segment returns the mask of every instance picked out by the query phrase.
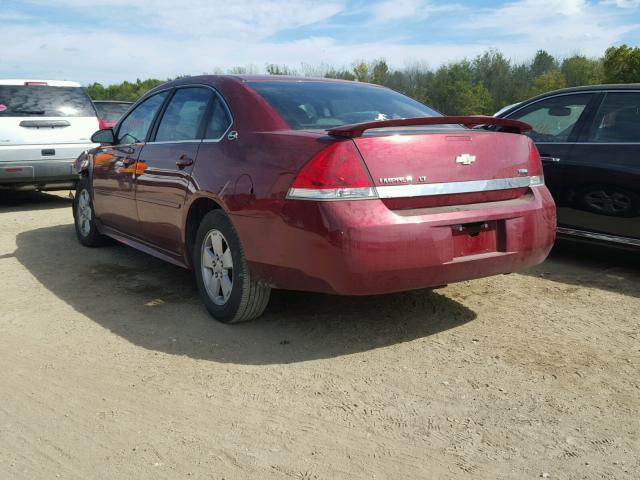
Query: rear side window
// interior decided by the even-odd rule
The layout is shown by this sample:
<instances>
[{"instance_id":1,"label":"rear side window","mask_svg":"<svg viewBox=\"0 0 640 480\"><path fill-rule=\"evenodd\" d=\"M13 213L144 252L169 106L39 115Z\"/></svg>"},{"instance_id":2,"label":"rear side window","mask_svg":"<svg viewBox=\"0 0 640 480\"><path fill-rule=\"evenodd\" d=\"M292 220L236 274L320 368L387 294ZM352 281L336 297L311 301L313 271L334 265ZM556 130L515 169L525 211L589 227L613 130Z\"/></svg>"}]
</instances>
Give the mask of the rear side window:
<instances>
[{"instance_id":1,"label":"rear side window","mask_svg":"<svg viewBox=\"0 0 640 480\"><path fill-rule=\"evenodd\" d=\"M231 123L231 118L222 100L216 95L214 99L205 134L205 138L216 140L221 138L229 127Z\"/></svg>"},{"instance_id":2,"label":"rear side window","mask_svg":"<svg viewBox=\"0 0 640 480\"><path fill-rule=\"evenodd\" d=\"M150 128L157 113L169 92L165 91L154 95L148 98L138 105L135 108L122 122L119 127L117 144L127 144L140 143L145 141Z\"/></svg>"},{"instance_id":3,"label":"rear side window","mask_svg":"<svg viewBox=\"0 0 640 480\"><path fill-rule=\"evenodd\" d=\"M612 143L620 142L625 143L629 142L640 143L640 93L636 92L621 92L617 93L607 93L595 117L594 122L589 137L589 141L595 142Z\"/></svg>"},{"instance_id":4,"label":"rear side window","mask_svg":"<svg viewBox=\"0 0 640 480\"><path fill-rule=\"evenodd\" d=\"M0 117L95 117L96 113L89 97L81 87L62 87L46 86L0 85Z\"/></svg>"},{"instance_id":5,"label":"rear side window","mask_svg":"<svg viewBox=\"0 0 640 480\"><path fill-rule=\"evenodd\" d=\"M100 118L107 122L117 122L127 111L131 105L131 103L107 102L96 102L95 105L97 111Z\"/></svg>"},{"instance_id":6,"label":"rear side window","mask_svg":"<svg viewBox=\"0 0 640 480\"><path fill-rule=\"evenodd\" d=\"M156 134L155 141L171 142L198 139L200 127L212 94L210 90L203 88L182 88L177 90L171 99L165 111L161 120Z\"/></svg>"},{"instance_id":7,"label":"rear side window","mask_svg":"<svg viewBox=\"0 0 640 480\"><path fill-rule=\"evenodd\" d=\"M380 120L440 116L437 112L422 104L390 89L355 83L299 81L275 81L273 82L255 82L248 84L254 89L272 106L293 129L326 129L342 125Z\"/></svg>"},{"instance_id":8,"label":"rear side window","mask_svg":"<svg viewBox=\"0 0 640 480\"><path fill-rule=\"evenodd\" d=\"M528 123L532 126L532 131L528 134L534 141L543 143L566 142L577 124L593 94L573 94L553 97L539 101L527 106L508 117Z\"/></svg>"}]
</instances>

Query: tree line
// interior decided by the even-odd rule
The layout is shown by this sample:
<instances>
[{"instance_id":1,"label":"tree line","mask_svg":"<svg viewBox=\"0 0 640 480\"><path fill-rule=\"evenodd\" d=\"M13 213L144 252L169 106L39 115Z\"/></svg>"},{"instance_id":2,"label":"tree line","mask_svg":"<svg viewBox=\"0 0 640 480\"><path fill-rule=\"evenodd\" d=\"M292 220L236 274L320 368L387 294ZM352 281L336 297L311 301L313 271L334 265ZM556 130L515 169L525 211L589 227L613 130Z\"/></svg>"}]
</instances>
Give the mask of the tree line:
<instances>
[{"instance_id":1,"label":"tree line","mask_svg":"<svg viewBox=\"0 0 640 480\"><path fill-rule=\"evenodd\" d=\"M608 48L602 57L591 58L578 54L564 58L558 58L540 49L533 58L523 62L512 61L498 50L489 50L473 58L449 63L432 70L426 63L415 63L402 68L391 68L385 59L370 61L356 61L351 66L338 69L326 64L315 65L303 64L298 68L274 64L266 64L263 70L254 65L232 68L226 71L215 69L210 73L219 74L258 74L306 76L332 78L371 83L387 86L429 105L446 114L453 115L478 114L492 114L503 107L526 99L541 93L565 87L606 83L629 83L640 82L640 47L621 46ZM101 83L93 83L86 88L94 100L103 99L134 101L150 89L166 81L157 79L137 80L133 82L126 81L104 87Z\"/></svg>"}]
</instances>

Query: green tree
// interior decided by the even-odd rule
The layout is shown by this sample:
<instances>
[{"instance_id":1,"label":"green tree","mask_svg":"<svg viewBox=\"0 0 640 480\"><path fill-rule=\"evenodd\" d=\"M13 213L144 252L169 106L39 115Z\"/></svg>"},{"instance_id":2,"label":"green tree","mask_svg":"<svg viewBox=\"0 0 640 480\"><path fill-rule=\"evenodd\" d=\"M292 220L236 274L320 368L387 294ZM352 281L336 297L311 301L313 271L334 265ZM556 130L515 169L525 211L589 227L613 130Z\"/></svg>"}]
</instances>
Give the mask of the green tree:
<instances>
[{"instance_id":1,"label":"green tree","mask_svg":"<svg viewBox=\"0 0 640 480\"><path fill-rule=\"evenodd\" d=\"M530 92L530 96L534 96L546 92L566 87L566 81L564 76L560 70L555 69L546 72L537 77L534 81Z\"/></svg>"},{"instance_id":2,"label":"green tree","mask_svg":"<svg viewBox=\"0 0 640 480\"><path fill-rule=\"evenodd\" d=\"M325 73L324 77L329 78L346 80L350 80L352 81L356 80L356 76L350 71L345 69L338 70L331 68Z\"/></svg>"},{"instance_id":3,"label":"green tree","mask_svg":"<svg viewBox=\"0 0 640 480\"><path fill-rule=\"evenodd\" d=\"M369 76L369 67L365 62L361 61L354 64L353 69L353 73L357 81L362 82L368 82L370 77Z\"/></svg>"},{"instance_id":4,"label":"green tree","mask_svg":"<svg viewBox=\"0 0 640 480\"><path fill-rule=\"evenodd\" d=\"M591 59L581 55L574 55L574 56L564 59L561 66L561 70L566 80L566 86L592 85L602 83L604 75L603 62L598 59Z\"/></svg>"},{"instance_id":5,"label":"green tree","mask_svg":"<svg viewBox=\"0 0 640 480\"><path fill-rule=\"evenodd\" d=\"M266 70L269 75L278 75L295 76L299 74L295 70L291 68L286 65L268 64L266 66Z\"/></svg>"},{"instance_id":6,"label":"green tree","mask_svg":"<svg viewBox=\"0 0 640 480\"><path fill-rule=\"evenodd\" d=\"M640 82L640 48L636 47L630 47L626 45L618 47L611 47L606 50L603 62L604 70L604 81L607 83L633 83Z\"/></svg>"},{"instance_id":7,"label":"green tree","mask_svg":"<svg viewBox=\"0 0 640 480\"><path fill-rule=\"evenodd\" d=\"M558 68L558 63L554 57L544 50L538 50L535 55L532 61L530 69L532 78L536 78L545 73L551 70L554 70Z\"/></svg>"},{"instance_id":8,"label":"green tree","mask_svg":"<svg viewBox=\"0 0 640 480\"><path fill-rule=\"evenodd\" d=\"M439 67L434 76L425 98L420 100L425 101L444 113L450 115L491 114L492 98L484 85L473 83L473 70L470 62L463 61Z\"/></svg>"},{"instance_id":9,"label":"green tree","mask_svg":"<svg viewBox=\"0 0 640 480\"><path fill-rule=\"evenodd\" d=\"M474 82L485 86L492 98L491 106L489 105L491 111L495 112L507 104L512 103L513 93L512 75L510 62L503 54L496 50L490 50L476 57L472 64Z\"/></svg>"},{"instance_id":10,"label":"green tree","mask_svg":"<svg viewBox=\"0 0 640 480\"><path fill-rule=\"evenodd\" d=\"M390 71L388 65L384 59L381 59L374 62L370 68L371 72L372 72L370 80L373 83L380 85L386 85L389 79Z\"/></svg>"}]
</instances>

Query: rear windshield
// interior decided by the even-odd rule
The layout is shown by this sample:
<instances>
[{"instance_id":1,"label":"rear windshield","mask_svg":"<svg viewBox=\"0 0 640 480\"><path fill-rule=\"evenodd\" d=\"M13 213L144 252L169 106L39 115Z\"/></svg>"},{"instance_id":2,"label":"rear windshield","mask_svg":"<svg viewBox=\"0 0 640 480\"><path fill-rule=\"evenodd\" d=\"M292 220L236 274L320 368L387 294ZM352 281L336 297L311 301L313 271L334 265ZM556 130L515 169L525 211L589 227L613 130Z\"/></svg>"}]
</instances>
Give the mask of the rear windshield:
<instances>
[{"instance_id":1,"label":"rear windshield","mask_svg":"<svg viewBox=\"0 0 640 480\"><path fill-rule=\"evenodd\" d=\"M356 83L293 81L277 81L275 82L253 82L249 85L267 100L292 128L297 130L310 129L326 129L342 125L374 121L407 118L441 116L436 111L410 98L389 89Z\"/></svg>"},{"instance_id":2,"label":"rear windshield","mask_svg":"<svg viewBox=\"0 0 640 480\"><path fill-rule=\"evenodd\" d=\"M100 118L107 122L117 122L122 116L129 108L131 104L129 103L119 103L115 102L113 103L107 102L109 103L96 102L94 104Z\"/></svg>"},{"instance_id":3,"label":"rear windshield","mask_svg":"<svg viewBox=\"0 0 640 480\"><path fill-rule=\"evenodd\" d=\"M84 90L80 87L27 86L19 85L0 85L0 117L31 117L35 116L52 117L96 117L92 102Z\"/></svg>"}]
</instances>

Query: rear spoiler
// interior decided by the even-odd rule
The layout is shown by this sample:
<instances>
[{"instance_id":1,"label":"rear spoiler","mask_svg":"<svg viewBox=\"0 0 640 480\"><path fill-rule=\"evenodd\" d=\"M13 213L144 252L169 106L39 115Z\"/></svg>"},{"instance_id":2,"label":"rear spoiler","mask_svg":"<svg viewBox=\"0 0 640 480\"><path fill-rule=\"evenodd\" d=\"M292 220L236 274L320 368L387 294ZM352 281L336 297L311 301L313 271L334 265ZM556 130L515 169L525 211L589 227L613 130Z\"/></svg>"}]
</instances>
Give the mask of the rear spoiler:
<instances>
[{"instance_id":1,"label":"rear spoiler","mask_svg":"<svg viewBox=\"0 0 640 480\"><path fill-rule=\"evenodd\" d=\"M461 124L469 128L481 125L493 125L504 126L521 134L529 131L533 128L527 123L515 120L485 116L438 116L436 117L426 117L402 119L385 120L346 125L335 127L327 130L328 134L334 136L348 138L354 138L362 136L363 132L370 129L379 128L411 126L434 125L457 124Z\"/></svg>"}]
</instances>

